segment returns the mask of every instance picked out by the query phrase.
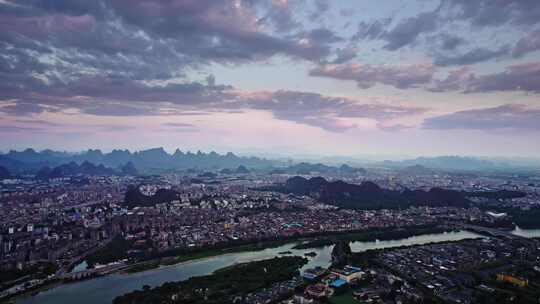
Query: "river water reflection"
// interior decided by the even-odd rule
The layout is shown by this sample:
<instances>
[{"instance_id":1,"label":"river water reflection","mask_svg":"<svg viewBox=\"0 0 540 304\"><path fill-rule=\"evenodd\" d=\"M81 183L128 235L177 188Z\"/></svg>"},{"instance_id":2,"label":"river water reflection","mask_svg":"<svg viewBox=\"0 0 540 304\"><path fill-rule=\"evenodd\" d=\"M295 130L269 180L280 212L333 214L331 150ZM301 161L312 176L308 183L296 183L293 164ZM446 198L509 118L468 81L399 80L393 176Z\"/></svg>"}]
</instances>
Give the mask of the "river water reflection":
<instances>
[{"instance_id":1,"label":"river water reflection","mask_svg":"<svg viewBox=\"0 0 540 304\"><path fill-rule=\"evenodd\" d=\"M57 287L40 293L34 296L21 299L17 304L58 304L69 303L86 304L111 303L115 297L137 289L141 289L143 285L158 286L165 282L185 280L193 276L207 275L220 268L240 263L271 258L279 255L280 252L290 251L292 255L302 256L308 252L318 253L315 257L309 258L309 263L305 265L303 269L319 266L326 267L330 265L331 246L314 249L296 250L291 248L297 243L290 243L279 247L255 251L227 254L183 263L134 274L115 274L84 281L61 285ZM360 252L372 249L377 249L415 245L437 242L454 241L481 237L480 235L465 231L421 235L398 240L365 242L355 242L351 243L352 252Z\"/></svg>"}]
</instances>

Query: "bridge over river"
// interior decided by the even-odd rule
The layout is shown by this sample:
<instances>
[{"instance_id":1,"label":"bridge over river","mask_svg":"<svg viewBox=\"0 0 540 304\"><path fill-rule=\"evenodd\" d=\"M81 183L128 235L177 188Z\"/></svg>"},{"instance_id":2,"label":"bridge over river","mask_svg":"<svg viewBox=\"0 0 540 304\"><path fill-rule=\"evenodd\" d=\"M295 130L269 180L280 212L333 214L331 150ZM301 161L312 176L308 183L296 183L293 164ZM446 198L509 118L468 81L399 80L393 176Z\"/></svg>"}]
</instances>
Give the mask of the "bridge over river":
<instances>
[{"instance_id":1,"label":"bridge over river","mask_svg":"<svg viewBox=\"0 0 540 304\"><path fill-rule=\"evenodd\" d=\"M479 226L466 224L458 226L462 229L488 236L518 240L529 242L536 242L532 239L519 235L513 234L512 231L504 230L493 228Z\"/></svg>"},{"instance_id":2,"label":"bridge over river","mask_svg":"<svg viewBox=\"0 0 540 304\"><path fill-rule=\"evenodd\" d=\"M80 280L89 278L97 276L105 275L119 270L128 266L124 265L126 264L121 263L117 264L109 265L102 267L96 268L79 271L61 274L58 278L69 280Z\"/></svg>"}]
</instances>

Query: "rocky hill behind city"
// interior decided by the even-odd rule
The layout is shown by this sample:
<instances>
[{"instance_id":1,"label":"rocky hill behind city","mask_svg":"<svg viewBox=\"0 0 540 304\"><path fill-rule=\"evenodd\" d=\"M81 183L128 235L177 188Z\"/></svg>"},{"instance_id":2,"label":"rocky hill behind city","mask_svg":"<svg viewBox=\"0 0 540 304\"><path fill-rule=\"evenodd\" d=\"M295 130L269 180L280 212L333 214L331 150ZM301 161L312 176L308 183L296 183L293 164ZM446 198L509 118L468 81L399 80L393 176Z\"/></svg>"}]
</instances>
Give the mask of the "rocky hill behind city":
<instances>
[{"instance_id":1,"label":"rocky hill behind city","mask_svg":"<svg viewBox=\"0 0 540 304\"><path fill-rule=\"evenodd\" d=\"M336 181L330 182L321 177L316 177L308 179L299 176L295 176L287 180L283 186L277 188L278 191L300 195L308 195L318 199L323 202L334 205L341 208L354 209L406 208L410 206L445 206L464 207L469 206L472 202L467 198L472 197L482 197L492 199L503 199L521 197L526 194L518 191L474 192L468 192L452 190L440 188L433 188L428 191L420 190L411 190L407 189L403 191L385 189L372 182L367 181L360 184L352 184L341 181Z\"/></svg>"}]
</instances>

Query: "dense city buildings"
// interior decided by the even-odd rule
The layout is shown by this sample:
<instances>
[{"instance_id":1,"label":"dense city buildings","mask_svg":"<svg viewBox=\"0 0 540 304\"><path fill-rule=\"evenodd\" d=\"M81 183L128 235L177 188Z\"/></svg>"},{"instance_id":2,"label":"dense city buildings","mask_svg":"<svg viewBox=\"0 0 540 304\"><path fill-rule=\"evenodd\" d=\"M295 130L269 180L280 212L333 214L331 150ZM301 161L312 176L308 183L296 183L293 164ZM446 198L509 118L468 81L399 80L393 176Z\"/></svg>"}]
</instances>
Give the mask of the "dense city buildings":
<instances>
[{"instance_id":1,"label":"dense city buildings","mask_svg":"<svg viewBox=\"0 0 540 304\"><path fill-rule=\"evenodd\" d=\"M488 237L484 239L383 251L372 258L368 268L358 265L343 265L334 268L318 267L245 296L244 303L260 303L291 298L291 302L308 303L334 297L346 290L354 290L354 298L375 300L388 291L388 286L372 283L381 281L381 273L388 273L407 284L400 285L408 294L407 298L425 298L425 290L439 299L470 304L480 287L463 283L473 280L470 275L458 274L464 270L481 269L486 281L505 282L523 288L536 285L535 276L522 274L523 264L510 264L488 270L483 266L510 260L526 261L532 269L539 269L535 241L526 241L522 238L505 238L522 212L535 210L540 203L540 184L535 175L511 176L500 173L483 173L465 174L440 170L415 170L415 174L405 174L400 170L377 167L356 170L348 166L343 169L303 172L303 179L287 169L197 170L181 170L154 175L142 174L69 174L60 178L42 178L29 174L1 180L0 235L0 265L3 275L1 297L8 297L52 282L80 280L119 271L138 271L220 253L221 249L299 240L308 241L294 248L306 248L331 245L336 239L343 242L368 241L405 238L419 234L463 230L474 231ZM381 193L400 202L397 206L387 202L371 208L344 206L326 197L339 184L343 191L370 190L348 194L361 207L366 194ZM442 188L453 196L460 193L459 200L448 199L442 204L436 201L402 203L405 193L428 193L435 188ZM368 289L349 289L367 278L372 282ZM312 187L306 192L288 186L306 186ZM340 259L354 263L355 259L345 254ZM489 290L491 285L483 283L483 290ZM326 189L313 188L312 183ZM83 260L85 267L76 266Z\"/></svg>"}]
</instances>

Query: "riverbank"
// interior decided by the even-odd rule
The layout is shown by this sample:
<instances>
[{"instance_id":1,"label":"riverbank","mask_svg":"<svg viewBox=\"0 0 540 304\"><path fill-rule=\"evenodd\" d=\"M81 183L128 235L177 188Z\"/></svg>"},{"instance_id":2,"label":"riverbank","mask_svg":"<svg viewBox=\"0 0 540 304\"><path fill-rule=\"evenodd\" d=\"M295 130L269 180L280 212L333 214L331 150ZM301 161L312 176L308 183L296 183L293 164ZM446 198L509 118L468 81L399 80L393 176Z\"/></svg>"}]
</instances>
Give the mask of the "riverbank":
<instances>
[{"instance_id":1,"label":"riverbank","mask_svg":"<svg viewBox=\"0 0 540 304\"><path fill-rule=\"evenodd\" d=\"M360 242L397 240L415 236L442 233L454 231L452 229L440 227L436 225L428 226L411 226L399 228L392 228L364 230L354 230L342 232L328 232L324 238L318 235L304 236L293 236L277 240L269 240L228 247L204 248L192 251L178 250L181 254L174 256L168 256L174 251L163 253L163 257L145 260L129 266L121 271L127 273L134 273L156 269L163 266L169 266L193 260L202 259L229 253L236 253L273 248L292 242L303 242L291 248L300 250L307 249L319 248L332 245L337 241Z\"/></svg>"},{"instance_id":2,"label":"riverbank","mask_svg":"<svg viewBox=\"0 0 540 304\"><path fill-rule=\"evenodd\" d=\"M338 241L355 242L387 241L396 240L427 234L434 234L455 231L455 230L435 225L430 226L415 226L400 228L390 228L375 230L348 233L344 234L338 234L317 238L311 241L304 242L293 247L293 249L307 249L318 248L331 245Z\"/></svg>"},{"instance_id":3,"label":"riverbank","mask_svg":"<svg viewBox=\"0 0 540 304\"><path fill-rule=\"evenodd\" d=\"M278 247L290 242L292 240L280 240L278 241L273 241L243 245L225 248L213 248L203 249L199 251L195 251L180 255L164 257L143 261L129 266L121 271L125 273L136 273L156 269L163 266L171 266L190 261L204 259L226 254L246 252L257 250L261 250Z\"/></svg>"},{"instance_id":4,"label":"riverbank","mask_svg":"<svg viewBox=\"0 0 540 304\"><path fill-rule=\"evenodd\" d=\"M59 280L51 280L33 288L28 289L23 292L18 293L2 299L0 299L0 303L5 304L14 304L18 302L18 300L24 298L33 296L45 291L52 289L66 283Z\"/></svg>"},{"instance_id":5,"label":"riverbank","mask_svg":"<svg viewBox=\"0 0 540 304\"><path fill-rule=\"evenodd\" d=\"M229 250L221 251L222 254L183 262L168 266L161 266L155 269L133 273L117 273L93 279L60 285L56 288L41 293L35 296L22 299L16 304L50 304L75 302L79 304L111 303L114 298L141 288L145 285L153 287L159 286L166 282L170 282L186 280L192 277L201 276L212 274L215 270L236 264L274 258L284 252L291 252L290 255L302 256L306 253L312 251L318 254L314 257L308 257L309 262L301 270L317 267L328 267L331 262L331 253L332 245L321 248L304 250L291 249L298 243L294 241L282 245L278 247L241 252L233 252ZM355 242L350 245L354 253L380 248L406 246L417 244L433 243L450 240L469 239L479 236L465 231L417 236L400 240L373 242ZM81 298L82 293L85 297Z\"/></svg>"}]
</instances>

